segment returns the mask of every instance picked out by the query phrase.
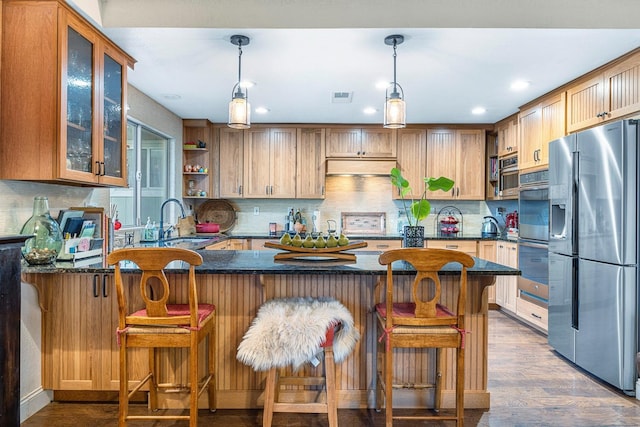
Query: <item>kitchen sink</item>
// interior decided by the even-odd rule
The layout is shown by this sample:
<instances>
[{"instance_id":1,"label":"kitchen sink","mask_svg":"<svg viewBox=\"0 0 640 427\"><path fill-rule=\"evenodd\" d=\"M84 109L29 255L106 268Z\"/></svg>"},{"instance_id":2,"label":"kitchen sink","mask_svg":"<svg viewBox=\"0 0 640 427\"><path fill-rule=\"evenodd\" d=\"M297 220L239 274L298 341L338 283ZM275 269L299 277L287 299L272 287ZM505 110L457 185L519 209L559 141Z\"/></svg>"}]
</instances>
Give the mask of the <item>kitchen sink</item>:
<instances>
[{"instance_id":1,"label":"kitchen sink","mask_svg":"<svg viewBox=\"0 0 640 427\"><path fill-rule=\"evenodd\" d=\"M157 242L149 242L141 243L141 246L146 247L173 247L190 249L194 250L198 249L202 249L220 240L220 238L216 236L212 237L186 236L179 237L161 240Z\"/></svg>"},{"instance_id":2,"label":"kitchen sink","mask_svg":"<svg viewBox=\"0 0 640 427\"><path fill-rule=\"evenodd\" d=\"M175 247L191 249L200 249L205 247L219 239L212 238L196 237L182 237L162 240L158 242L160 247Z\"/></svg>"}]
</instances>

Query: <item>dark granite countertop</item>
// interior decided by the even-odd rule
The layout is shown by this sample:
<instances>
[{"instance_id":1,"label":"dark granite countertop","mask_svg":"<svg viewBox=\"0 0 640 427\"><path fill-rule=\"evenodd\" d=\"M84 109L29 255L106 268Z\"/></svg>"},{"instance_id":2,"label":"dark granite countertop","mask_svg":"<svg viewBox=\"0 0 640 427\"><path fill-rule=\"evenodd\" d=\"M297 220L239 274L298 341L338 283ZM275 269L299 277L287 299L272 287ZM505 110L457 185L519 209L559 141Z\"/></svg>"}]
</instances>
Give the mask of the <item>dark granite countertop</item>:
<instances>
[{"instance_id":1,"label":"dark granite countertop","mask_svg":"<svg viewBox=\"0 0 640 427\"><path fill-rule=\"evenodd\" d=\"M378 263L379 252L369 251L358 252L356 261L335 260L326 258L287 260L274 260L274 256L278 251L274 250L246 251L219 251L197 250L203 257L204 261L201 266L196 267L196 274L337 274L380 275L385 274L387 268ZM79 267L74 267L64 263L46 266L30 266L23 262L22 267L22 273L110 273L114 269L102 263ZM519 270L474 257L476 262L475 266L467 271L470 276L505 275L520 275ZM402 263L395 263L394 272L398 274L408 274L412 273L412 268ZM187 266L181 262L177 262L169 265L166 270L174 272L187 272ZM461 270L458 264L445 265L444 273L456 274ZM134 263L122 264L123 271L139 272Z\"/></svg>"}]
</instances>

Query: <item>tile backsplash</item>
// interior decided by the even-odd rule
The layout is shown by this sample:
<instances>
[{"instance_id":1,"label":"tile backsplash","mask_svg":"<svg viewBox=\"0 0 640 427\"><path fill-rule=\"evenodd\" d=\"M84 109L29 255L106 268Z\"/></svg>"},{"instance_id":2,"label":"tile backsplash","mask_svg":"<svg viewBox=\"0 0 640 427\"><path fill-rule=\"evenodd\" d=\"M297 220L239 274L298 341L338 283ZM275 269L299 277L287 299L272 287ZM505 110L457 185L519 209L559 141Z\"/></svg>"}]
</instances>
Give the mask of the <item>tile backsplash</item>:
<instances>
[{"instance_id":1,"label":"tile backsplash","mask_svg":"<svg viewBox=\"0 0 640 427\"><path fill-rule=\"evenodd\" d=\"M236 210L237 220L229 234L268 234L269 223L276 222L278 231L284 229L286 215L290 208L299 209L307 221L308 229L311 229L314 215L317 230L327 232L327 220L335 220L340 230L342 212L385 212L387 234L397 234L403 218L402 202L391 199L391 188L388 177L330 176L326 178L326 196L324 200L246 199L229 200ZM48 197L51 214L56 219L59 210L73 206L109 206L109 189L91 188L6 180L0 182L0 192L4 195L0 199L0 235L18 234L22 226L32 214L33 198L40 195ZM453 205L462 211L464 223L464 231L468 233L479 232L483 217L487 215L494 215L497 207L505 207L507 212L517 209L517 200L492 202L474 201L442 201L434 200L432 204L432 213L423 223L427 235L435 233L435 225L436 213L445 206ZM185 199L185 207L195 211L194 199ZM258 215L254 214L254 207L258 207Z\"/></svg>"},{"instance_id":2,"label":"tile backsplash","mask_svg":"<svg viewBox=\"0 0 640 427\"><path fill-rule=\"evenodd\" d=\"M33 210L33 199L37 196L48 196L50 211L53 218L57 218L59 210L70 207L99 206L109 206L109 189L80 187L18 181L0 180L0 203L0 235L14 235L19 233L24 223L31 217Z\"/></svg>"}]
</instances>

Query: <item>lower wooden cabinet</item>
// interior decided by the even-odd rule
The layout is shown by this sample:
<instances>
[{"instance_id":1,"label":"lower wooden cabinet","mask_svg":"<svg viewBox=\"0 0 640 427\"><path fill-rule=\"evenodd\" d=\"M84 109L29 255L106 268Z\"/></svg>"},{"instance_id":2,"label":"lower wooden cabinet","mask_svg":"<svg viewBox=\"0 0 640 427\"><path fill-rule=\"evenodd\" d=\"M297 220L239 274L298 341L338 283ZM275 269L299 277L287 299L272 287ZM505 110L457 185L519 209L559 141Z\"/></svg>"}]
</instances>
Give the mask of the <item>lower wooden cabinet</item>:
<instances>
[{"instance_id":1,"label":"lower wooden cabinet","mask_svg":"<svg viewBox=\"0 0 640 427\"><path fill-rule=\"evenodd\" d=\"M503 308L515 314L516 312L517 290L517 276L496 276L496 293L495 302ZM517 269L518 257L518 247L516 242L506 242L500 241L497 243L496 258L496 263L512 267Z\"/></svg>"},{"instance_id":2,"label":"lower wooden cabinet","mask_svg":"<svg viewBox=\"0 0 640 427\"><path fill-rule=\"evenodd\" d=\"M109 274L41 274L28 276L27 281L39 289L40 302L46 309L43 313L43 388L57 390L119 390L119 362L116 332L118 321L118 306L113 275ZM139 349L129 355L131 376L138 376L148 368L146 351ZM129 301L132 307L138 301Z\"/></svg>"},{"instance_id":3,"label":"lower wooden cabinet","mask_svg":"<svg viewBox=\"0 0 640 427\"><path fill-rule=\"evenodd\" d=\"M490 240L482 240L478 242L478 258L494 262L496 261L496 241ZM486 288L487 296L487 302L490 304L496 304L495 296L496 297L496 285L491 285Z\"/></svg>"},{"instance_id":4,"label":"lower wooden cabinet","mask_svg":"<svg viewBox=\"0 0 640 427\"><path fill-rule=\"evenodd\" d=\"M250 239L227 239L220 242L215 243L204 248L207 250L245 250L250 249L251 241Z\"/></svg>"}]
</instances>

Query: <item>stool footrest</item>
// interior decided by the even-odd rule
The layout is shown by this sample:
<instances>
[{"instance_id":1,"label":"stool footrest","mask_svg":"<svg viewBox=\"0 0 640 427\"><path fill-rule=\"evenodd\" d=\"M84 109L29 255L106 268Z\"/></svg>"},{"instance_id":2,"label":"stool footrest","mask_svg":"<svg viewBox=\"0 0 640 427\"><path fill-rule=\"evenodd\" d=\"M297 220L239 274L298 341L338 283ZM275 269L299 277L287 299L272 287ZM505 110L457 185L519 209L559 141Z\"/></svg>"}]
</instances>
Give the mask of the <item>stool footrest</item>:
<instances>
[{"instance_id":1,"label":"stool footrest","mask_svg":"<svg viewBox=\"0 0 640 427\"><path fill-rule=\"evenodd\" d=\"M187 415L174 415L176 416L168 415L159 415L155 416L147 415L128 415L125 420L188 420L191 418Z\"/></svg>"},{"instance_id":2,"label":"stool footrest","mask_svg":"<svg viewBox=\"0 0 640 427\"><path fill-rule=\"evenodd\" d=\"M429 384L395 384L395 383L391 386L395 389L427 389L436 388L436 385L431 383Z\"/></svg>"},{"instance_id":3,"label":"stool footrest","mask_svg":"<svg viewBox=\"0 0 640 427\"><path fill-rule=\"evenodd\" d=\"M395 415L391 418L401 420L457 420L457 417L452 415L452 416L437 415L429 416L397 416Z\"/></svg>"},{"instance_id":4,"label":"stool footrest","mask_svg":"<svg viewBox=\"0 0 640 427\"><path fill-rule=\"evenodd\" d=\"M278 386L287 385L312 386L315 385L325 385L326 381L324 377L297 377L290 376L286 377L279 377Z\"/></svg>"},{"instance_id":5,"label":"stool footrest","mask_svg":"<svg viewBox=\"0 0 640 427\"><path fill-rule=\"evenodd\" d=\"M304 413L328 413L328 405L325 403L274 403L273 412L281 412Z\"/></svg>"}]
</instances>

